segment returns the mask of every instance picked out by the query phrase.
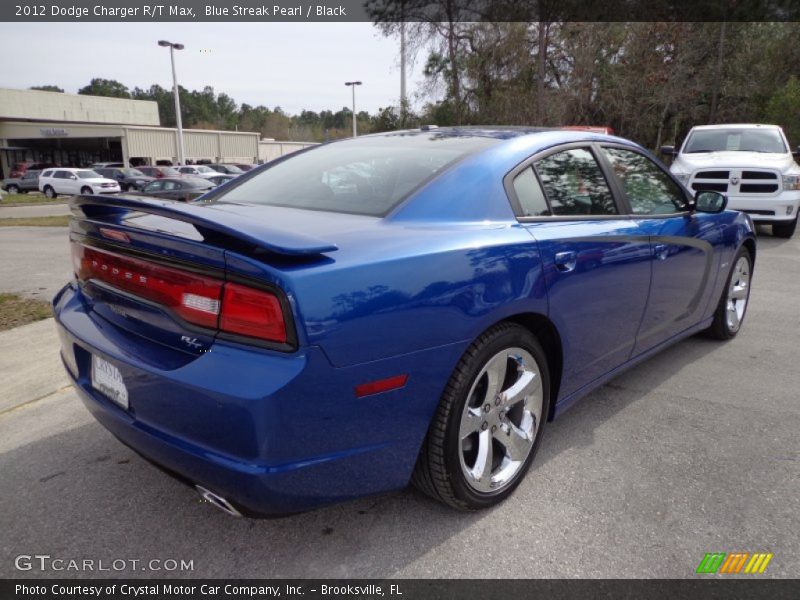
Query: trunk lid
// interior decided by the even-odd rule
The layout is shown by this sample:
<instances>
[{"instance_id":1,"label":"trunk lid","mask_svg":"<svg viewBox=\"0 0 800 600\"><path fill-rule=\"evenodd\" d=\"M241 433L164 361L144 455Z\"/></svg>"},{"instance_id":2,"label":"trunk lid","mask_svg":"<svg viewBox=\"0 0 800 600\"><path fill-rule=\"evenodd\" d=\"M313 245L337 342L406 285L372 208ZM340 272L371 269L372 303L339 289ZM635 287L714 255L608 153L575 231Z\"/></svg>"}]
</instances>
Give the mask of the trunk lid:
<instances>
[{"instance_id":1,"label":"trunk lid","mask_svg":"<svg viewBox=\"0 0 800 600\"><path fill-rule=\"evenodd\" d=\"M337 251L336 245L319 238L291 230L287 223L272 224L263 211L219 205L186 204L123 195L112 197L86 195L73 198L71 205L70 239L73 246L76 273L81 273L83 294L92 310L119 328L188 355L199 355L208 350L216 338L225 337L240 341L241 336L220 329L224 321L235 325L242 314L249 318L247 303L252 307L266 299L273 315L282 313L288 338L280 343L246 338L245 342L285 351L295 348L297 344L290 284L282 270L287 265L306 265L327 260L325 254ZM182 302L206 309L216 301L180 289L180 285L196 286L197 282L219 282L216 328L185 319L186 306L170 304L152 296L162 287ZM224 315L229 296L245 303L235 317ZM171 273L180 279L183 273L194 280L187 284L167 281ZM157 271L147 271L152 264ZM146 282L136 287L139 279ZM239 333L248 329L240 326Z\"/></svg>"}]
</instances>

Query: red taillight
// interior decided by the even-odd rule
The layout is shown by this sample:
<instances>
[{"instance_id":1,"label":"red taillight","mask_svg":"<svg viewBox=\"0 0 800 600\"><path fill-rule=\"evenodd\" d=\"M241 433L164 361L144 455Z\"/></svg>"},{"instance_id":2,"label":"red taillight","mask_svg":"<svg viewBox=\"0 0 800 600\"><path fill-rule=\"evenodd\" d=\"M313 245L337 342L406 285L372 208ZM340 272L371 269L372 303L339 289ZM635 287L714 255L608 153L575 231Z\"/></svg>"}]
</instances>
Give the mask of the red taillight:
<instances>
[{"instance_id":1,"label":"red taillight","mask_svg":"<svg viewBox=\"0 0 800 600\"><path fill-rule=\"evenodd\" d=\"M286 328L280 303L277 297L272 293L229 282L225 284L220 321L220 329L228 332L280 342L287 342Z\"/></svg>"},{"instance_id":2,"label":"red taillight","mask_svg":"<svg viewBox=\"0 0 800 600\"><path fill-rule=\"evenodd\" d=\"M216 328L222 290L222 282L211 278L167 267L132 257L119 255L94 248L72 244L77 277L83 281L94 279L102 281L123 290L165 306L187 321L205 327Z\"/></svg>"},{"instance_id":3,"label":"red taillight","mask_svg":"<svg viewBox=\"0 0 800 600\"><path fill-rule=\"evenodd\" d=\"M276 294L161 265L145 260L72 243L72 253L75 272L80 281L98 280L164 306L189 323L234 334L280 343L287 342L287 329L281 304Z\"/></svg>"}]
</instances>

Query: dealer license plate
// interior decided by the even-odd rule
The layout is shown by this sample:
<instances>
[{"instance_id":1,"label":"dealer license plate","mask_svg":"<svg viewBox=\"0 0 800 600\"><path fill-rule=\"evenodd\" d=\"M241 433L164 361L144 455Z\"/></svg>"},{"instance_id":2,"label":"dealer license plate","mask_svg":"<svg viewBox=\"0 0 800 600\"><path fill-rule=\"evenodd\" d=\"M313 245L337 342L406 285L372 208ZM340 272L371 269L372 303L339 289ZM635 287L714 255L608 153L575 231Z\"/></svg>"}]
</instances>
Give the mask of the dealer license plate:
<instances>
[{"instance_id":1,"label":"dealer license plate","mask_svg":"<svg viewBox=\"0 0 800 600\"><path fill-rule=\"evenodd\" d=\"M92 387L125 409L129 406L127 389L119 369L107 361L95 355L92 355L92 377L91 379Z\"/></svg>"}]
</instances>

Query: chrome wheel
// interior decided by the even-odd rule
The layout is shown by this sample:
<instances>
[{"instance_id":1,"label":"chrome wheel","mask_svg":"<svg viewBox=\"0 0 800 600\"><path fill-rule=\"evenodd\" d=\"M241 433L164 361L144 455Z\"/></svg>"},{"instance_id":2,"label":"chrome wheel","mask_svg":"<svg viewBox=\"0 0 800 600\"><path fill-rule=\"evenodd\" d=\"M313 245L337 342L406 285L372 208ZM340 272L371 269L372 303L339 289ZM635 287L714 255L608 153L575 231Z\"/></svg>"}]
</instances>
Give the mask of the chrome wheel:
<instances>
[{"instance_id":1,"label":"chrome wheel","mask_svg":"<svg viewBox=\"0 0 800 600\"><path fill-rule=\"evenodd\" d=\"M472 385L461 417L459 433L459 454L462 471L469 486L478 492L493 493L501 490L511 483L526 461L531 452L540 427L544 400L542 379L538 364L529 351L514 346L497 353L485 364Z\"/></svg>"},{"instance_id":2,"label":"chrome wheel","mask_svg":"<svg viewBox=\"0 0 800 600\"><path fill-rule=\"evenodd\" d=\"M726 324L728 328L732 333L737 332L741 325L748 301L750 281L750 262L746 256L740 256L735 265L731 277L729 285L726 306Z\"/></svg>"}]
</instances>

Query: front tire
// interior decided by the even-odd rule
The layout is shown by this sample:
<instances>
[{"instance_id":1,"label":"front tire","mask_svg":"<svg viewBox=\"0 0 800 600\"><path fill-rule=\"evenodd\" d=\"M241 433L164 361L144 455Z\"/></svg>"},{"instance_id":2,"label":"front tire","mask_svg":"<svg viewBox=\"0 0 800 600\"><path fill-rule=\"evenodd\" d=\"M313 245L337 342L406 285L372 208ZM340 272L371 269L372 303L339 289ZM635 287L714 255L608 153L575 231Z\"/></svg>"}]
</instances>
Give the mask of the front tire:
<instances>
[{"instance_id":1,"label":"front tire","mask_svg":"<svg viewBox=\"0 0 800 600\"><path fill-rule=\"evenodd\" d=\"M773 223L772 227L773 235L780 238L791 238L795 232L798 221L797 215L794 220L790 221L778 222Z\"/></svg>"},{"instance_id":2,"label":"front tire","mask_svg":"<svg viewBox=\"0 0 800 600\"><path fill-rule=\"evenodd\" d=\"M706 331L711 338L722 340L727 340L736 336L739 331L744 320L749 299L752 274L752 257L747 247L741 247L736 254L722 294L716 310L712 324Z\"/></svg>"},{"instance_id":3,"label":"front tire","mask_svg":"<svg viewBox=\"0 0 800 600\"><path fill-rule=\"evenodd\" d=\"M45 196L49 199L53 199L57 198L57 195L53 187L49 186L45 186L44 191L43 189Z\"/></svg>"},{"instance_id":4,"label":"front tire","mask_svg":"<svg viewBox=\"0 0 800 600\"><path fill-rule=\"evenodd\" d=\"M81 195L91 195L93 194L93 190L89 187L87 186L83 186L80 191Z\"/></svg>"},{"instance_id":5,"label":"front tire","mask_svg":"<svg viewBox=\"0 0 800 600\"><path fill-rule=\"evenodd\" d=\"M501 323L491 328L473 343L461 359L447 385L422 447L411 482L420 490L438 500L462 510L477 510L497 504L509 496L525 476L539 446L550 406L550 381L546 355L535 337L527 329L512 323Z\"/></svg>"}]
</instances>

